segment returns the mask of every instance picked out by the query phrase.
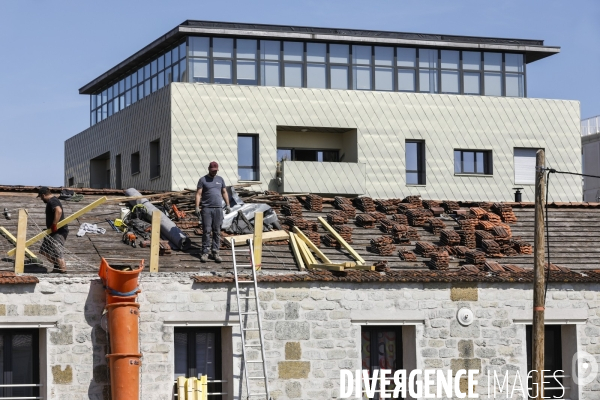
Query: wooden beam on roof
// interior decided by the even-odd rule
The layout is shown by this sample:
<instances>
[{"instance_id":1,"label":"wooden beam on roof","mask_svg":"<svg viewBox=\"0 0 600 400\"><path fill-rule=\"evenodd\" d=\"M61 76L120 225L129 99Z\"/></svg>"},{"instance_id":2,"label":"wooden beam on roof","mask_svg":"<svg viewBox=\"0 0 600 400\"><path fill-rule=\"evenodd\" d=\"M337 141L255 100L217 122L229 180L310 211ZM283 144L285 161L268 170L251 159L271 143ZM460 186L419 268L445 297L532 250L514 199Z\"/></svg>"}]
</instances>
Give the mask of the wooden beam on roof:
<instances>
[{"instance_id":1,"label":"wooden beam on roof","mask_svg":"<svg viewBox=\"0 0 600 400\"><path fill-rule=\"evenodd\" d=\"M321 260L324 263L329 264L333 263L329 259L297 226L294 226L293 230L297 235L297 237L301 239Z\"/></svg>"},{"instance_id":2,"label":"wooden beam on roof","mask_svg":"<svg viewBox=\"0 0 600 400\"><path fill-rule=\"evenodd\" d=\"M290 232L289 233L289 242L297 265L300 271L301 271L305 270L305 265L303 261L301 252L300 251L296 242L295 235L294 233Z\"/></svg>"},{"instance_id":3,"label":"wooden beam on roof","mask_svg":"<svg viewBox=\"0 0 600 400\"><path fill-rule=\"evenodd\" d=\"M4 236L11 244L16 245L17 243L17 239L5 228L0 226L0 234ZM37 258L34 253L32 253L29 249L25 248L25 252L28 257L32 260L37 260Z\"/></svg>"},{"instance_id":4,"label":"wooden beam on roof","mask_svg":"<svg viewBox=\"0 0 600 400\"><path fill-rule=\"evenodd\" d=\"M294 238L295 238L298 247L303 255L303 259L306 265L314 264L318 264L307 245L296 235Z\"/></svg>"},{"instance_id":5,"label":"wooden beam on roof","mask_svg":"<svg viewBox=\"0 0 600 400\"><path fill-rule=\"evenodd\" d=\"M24 272L24 266L26 243L27 221L27 213L25 209L19 209L18 220L18 225L17 238L15 260L15 273L20 274Z\"/></svg>"},{"instance_id":6,"label":"wooden beam on roof","mask_svg":"<svg viewBox=\"0 0 600 400\"><path fill-rule=\"evenodd\" d=\"M262 242L274 241L281 240L285 240L289 239L288 233L283 230L278 230L276 231L262 232ZM247 245L247 239L254 239L254 234L247 234L243 235L229 236L224 238L224 240L231 244L231 240L235 240L236 247L243 246Z\"/></svg>"},{"instance_id":7,"label":"wooden beam on roof","mask_svg":"<svg viewBox=\"0 0 600 400\"><path fill-rule=\"evenodd\" d=\"M262 242L263 228L263 212L255 212L254 221L254 232L253 236L254 254L254 262L256 270L260 270L262 262L262 248L263 240Z\"/></svg>"},{"instance_id":8,"label":"wooden beam on roof","mask_svg":"<svg viewBox=\"0 0 600 400\"><path fill-rule=\"evenodd\" d=\"M309 264L309 269L323 269L333 271L344 271L344 267L339 265L333 264Z\"/></svg>"},{"instance_id":9,"label":"wooden beam on roof","mask_svg":"<svg viewBox=\"0 0 600 400\"><path fill-rule=\"evenodd\" d=\"M161 214L162 214L159 210L155 210L152 214L151 236L150 267L150 272L159 272L159 264L160 242L160 232Z\"/></svg>"},{"instance_id":10,"label":"wooden beam on roof","mask_svg":"<svg viewBox=\"0 0 600 400\"><path fill-rule=\"evenodd\" d=\"M318 217L318 219L321 223L335 238L339 242L342 247L344 247L357 262L357 264L362 265L366 263L364 259L340 236L338 232L333 229L326 221L323 217Z\"/></svg>"},{"instance_id":11,"label":"wooden beam on roof","mask_svg":"<svg viewBox=\"0 0 600 400\"><path fill-rule=\"evenodd\" d=\"M107 201L107 197L102 197L84 207L80 210L69 216L64 219L57 224L57 228L60 228L66 225L95 208L103 204ZM42 239L51 233L51 229L46 229L32 238L28 240L25 244L26 247L28 247ZM16 249L15 248L7 252L7 256L11 256L15 255Z\"/></svg>"}]
</instances>

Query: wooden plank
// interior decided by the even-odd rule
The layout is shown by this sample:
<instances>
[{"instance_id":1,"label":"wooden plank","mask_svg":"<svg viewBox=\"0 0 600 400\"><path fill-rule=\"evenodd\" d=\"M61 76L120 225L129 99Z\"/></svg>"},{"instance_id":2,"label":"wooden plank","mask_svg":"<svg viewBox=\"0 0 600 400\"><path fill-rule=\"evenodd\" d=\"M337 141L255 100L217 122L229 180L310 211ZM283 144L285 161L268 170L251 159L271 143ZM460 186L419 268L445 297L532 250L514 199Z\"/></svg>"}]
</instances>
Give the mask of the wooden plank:
<instances>
[{"instance_id":1,"label":"wooden plank","mask_svg":"<svg viewBox=\"0 0 600 400\"><path fill-rule=\"evenodd\" d=\"M322 269L334 271L344 271L344 267L339 265L329 264L309 264L309 269Z\"/></svg>"},{"instance_id":2,"label":"wooden plank","mask_svg":"<svg viewBox=\"0 0 600 400\"><path fill-rule=\"evenodd\" d=\"M24 272L25 246L26 241L27 223L27 214L25 209L19 209L18 218L18 225L17 238L15 260L15 273L19 274Z\"/></svg>"},{"instance_id":3,"label":"wooden plank","mask_svg":"<svg viewBox=\"0 0 600 400\"><path fill-rule=\"evenodd\" d=\"M283 240L289 239L288 233L282 229L277 231L263 232L262 235L262 242L274 241ZM225 237L224 240L231 244L231 240L234 239L236 244L236 247L243 246L247 245L247 239L253 239L254 234L247 234L245 235L240 235Z\"/></svg>"},{"instance_id":4,"label":"wooden plank","mask_svg":"<svg viewBox=\"0 0 600 400\"><path fill-rule=\"evenodd\" d=\"M68 224L84 214L101 205L107 201L107 197L102 197L97 200L82 208L82 209L67 217L58 223L57 226L59 228ZM42 239L51 233L51 229L47 229L30 239L25 243L25 246L28 247ZM7 252L7 256L12 256L16 253L16 248L11 250Z\"/></svg>"},{"instance_id":5,"label":"wooden plank","mask_svg":"<svg viewBox=\"0 0 600 400\"><path fill-rule=\"evenodd\" d=\"M152 214L151 238L150 257L150 272L159 272L159 263L160 241L160 230L161 214L162 214L159 210L155 210Z\"/></svg>"},{"instance_id":6,"label":"wooden plank","mask_svg":"<svg viewBox=\"0 0 600 400\"><path fill-rule=\"evenodd\" d=\"M295 238L297 245L302 253L303 254L303 258L306 265L315 264L317 263L316 260L305 243L296 235Z\"/></svg>"},{"instance_id":7,"label":"wooden plank","mask_svg":"<svg viewBox=\"0 0 600 400\"><path fill-rule=\"evenodd\" d=\"M17 239L5 228L0 226L0 234L1 234L6 237L6 238L11 244L16 245L17 243ZM25 248L25 252L28 257L32 260L37 260L37 258L34 253L32 253L29 249Z\"/></svg>"},{"instance_id":8,"label":"wooden plank","mask_svg":"<svg viewBox=\"0 0 600 400\"><path fill-rule=\"evenodd\" d=\"M340 245L346 249L357 262L358 264L363 265L365 264L365 260L341 237L326 221L323 217L318 217L318 219L324 227L328 230L330 234L334 236L336 240L340 243Z\"/></svg>"},{"instance_id":9,"label":"wooden plank","mask_svg":"<svg viewBox=\"0 0 600 400\"><path fill-rule=\"evenodd\" d=\"M305 270L305 266L302 257L302 255L297 245L294 233L290 232L289 233L289 242L297 265L300 271L301 271Z\"/></svg>"},{"instance_id":10,"label":"wooden plank","mask_svg":"<svg viewBox=\"0 0 600 400\"><path fill-rule=\"evenodd\" d=\"M300 229L296 226L294 226L293 230L302 241L304 241L307 246L320 258L323 263L329 264L333 263L327 257Z\"/></svg>"},{"instance_id":11,"label":"wooden plank","mask_svg":"<svg viewBox=\"0 0 600 400\"><path fill-rule=\"evenodd\" d=\"M363 265L357 265L353 267L346 267L347 269L362 270L375 271L375 266Z\"/></svg>"},{"instance_id":12,"label":"wooden plank","mask_svg":"<svg viewBox=\"0 0 600 400\"><path fill-rule=\"evenodd\" d=\"M255 212L254 223L253 246L254 244L254 261L256 270L260 270L262 262L262 250L263 218L263 212Z\"/></svg>"}]
</instances>

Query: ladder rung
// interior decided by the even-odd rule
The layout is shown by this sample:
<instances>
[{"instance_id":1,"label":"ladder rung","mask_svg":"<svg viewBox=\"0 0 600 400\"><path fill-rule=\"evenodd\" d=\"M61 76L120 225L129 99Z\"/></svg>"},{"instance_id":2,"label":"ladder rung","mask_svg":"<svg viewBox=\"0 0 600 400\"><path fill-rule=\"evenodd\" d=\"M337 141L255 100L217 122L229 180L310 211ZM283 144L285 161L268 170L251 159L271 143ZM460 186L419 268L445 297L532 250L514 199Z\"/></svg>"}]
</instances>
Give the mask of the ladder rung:
<instances>
[{"instance_id":1,"label":"ladder rung","mask_svg":"<svg viewBox=\"0 0 600 400\"><path fill-rule=\"evenodd\" d=\"M253 396L265 396L268 394L266 393L257 393L255 394L248 394L248 397Z\"/></svg>"},{"instance_id":2,"label":"ladder rung","mask_svg":"<svg viewBox=\"0 0 600 400\"><path fill-rule=\"evenodd\" d=\"M263 360L248 360L245 362L250 363L263 363Z\"/></svg>"},{"instance_id":3,"label":"ladder rung","mask_svg":"<svg viewBox=\"0 0 600 400\"><path fill-rule=\"evenodd\" d=\"M244 331L259 331L259 329L257 328L243 328Z\"/></svg>"},{"instance_id":4,"label":"ladder rung","mask_svg":"<svg viewBox=\"0 0 600 400\"><path fill-rule=\"evenodd\" d=\"M238 283L254 283L254 281L238 281Z\"/></svg>"},{"instance_id":5,"label":"ladder rung","mask_svg":"<svg viewBox=\"0 0 600 400\"><path fill-rule=\"evenodd\" d=\"M251 264L236 264L236 267L238 268L242 267L240 268L248 268L254 266Z\"/></svg>"},{"instance_id":6,"label":"ladder rung","mask_svg":"<svg viewBox=\"0 0 600 400\"><path fill-rule=\"evenodd\" d=\"M256 311L252 311L250 312L242 312L238 314L245 315L257 314L257 312Z\"/></svg>"},{"instance_id":7,"label":"ladder rung","mask_svg":"<svg viewBox=\"0 0 600 400\"><path fill-rule=\"evenodd\" d=\"M262 345L258 344L246 344L245 347L262 347Z\"/></svg>"},{"instance_id":8,"label":"ladder rung","mask_svg":"<svg viewBox=\"0 0 600 400\"><path fill-rule=\"evenodd\" d=\"M239 297L239 299L254 299L257 297L249 296L243 296Z\"/></svg>"},{"instance_id":9,"label":"ladder rung","mask_svg":"<svg viewBox=\"0 0 600 400\"><path fill-rule=\"evenodd\" d=\"M263 379L266 377L262 376L264 377L248 377L248 379Z\"/></svg>"}]
</instances>

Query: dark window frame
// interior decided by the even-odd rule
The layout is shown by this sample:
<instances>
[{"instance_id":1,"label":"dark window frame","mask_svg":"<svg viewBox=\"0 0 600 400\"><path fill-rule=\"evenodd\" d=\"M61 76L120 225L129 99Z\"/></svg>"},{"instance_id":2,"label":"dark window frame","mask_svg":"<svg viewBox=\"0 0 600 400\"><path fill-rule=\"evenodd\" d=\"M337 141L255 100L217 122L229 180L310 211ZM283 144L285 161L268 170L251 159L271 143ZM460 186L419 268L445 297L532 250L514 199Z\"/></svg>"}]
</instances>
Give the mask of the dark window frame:
<instances>
[{"instance_id":1,"label":"dark window frame","mask_svg":"<svg viewBox=\"0 0 600 400\"><path fill-rule=\"evenodd\" d=\"M157 139L150 142L149 147L149 152L150 156L149 158L149 162L150 180L155 179L161 177L161 170L160 143L160 139Z\"/></svg>"},{"instance_id":2,"label":"dark window frame","mask_svg":"<svg viewBox=\"0 0 600 400\"><path fill-rule=\"evenodd\" d=\"M40 383L40 357L39 340L40 334L39 329L2 329L0 332L0 336L2 336L3 352L3 368L4 378L3 385L16 384L12 382L7 382L7 379L12 378L12 373L7 373L8 371L12 372L12 336L19 335L32 334L32 346L33 382L29 383L39 385ZM16 388L0 387L0 398L5 397L14 397L13 390ZM31 387L31 394L35 397L40 396L40 386L35 387ZM21 382L17 384L26 384Z\"/></svg>"},{"instance_id":3,"label":"dark window frame","mask_svg":"<svg viewBox=\"0 0 600 400\"><path fill-rule=\"evenodd\" d=\"M215 338L214 349L214 361L215 377L208 377L209 381L213 380L222 381L222 359L221 328L217 327L174 327L174 335L177 333L187 333L187 378L194 377L198 377L196 354L196 333L213 333ZM225 386L222 382L208 382L208 393L223 393L223 389ZM218 398L221 396L209 396L214 398ZM175 361L173 365L177 365ZM176 391L176 384L174 389Z\"/></svg>"},{"instance_id":4,"label":"dark window frame","mask_svg":"<svg viewBox=\"0 0 600 400\"><path fill-rule=\"evenodd\" d=\"M409 183L407 178L407 185L426 185L426 149L425 140L420 140L408 139L405 141L405 145L409 143L417 143L417 162L418 170L413 170L405 169L405 174L412 173L417 173L417 177L418 183ZM406 156L406 145L405 147L405 158Z\"/></svg>"},{"instance_id":5,"label":"dark window frame","mask_svg":"<svg viewBox=\"0 0 600 400\"><path fill-rule=\"evenodd\" d=\"M394 331L396 336L395 344L396 348L395 364L392 370L392 376L396 370L403 369L403 352L402 326L367 326L363 325L361 328L361 349L363 348L362 344L363 336L367 331L370 337L370 353L369 372L369 376L372 376L374 365L377 365L377 359L379 354L377 338L377 333L384 331ZM380 399L378 391L377 393L376 391L374 399L378 400ZM363 355L361 351L361 365L363 360ZM377 383L377 388L379 388L379 383ZM363 364L360 368L364 368ZM402 399L402 397L398 397L398 399ZM392 384L393 386L393 379Z\"/></svg>"},{"instance_id":6,"label":"dark window frame","mask_svg":"<svg viewBox=\"0 0 600 400\"><path fill-rule=\"evenodd\" d=\"M492 150L472 149L454 149L454 161L455 175L476 175L489 176L493 175L493 154ZM465 153L473 153L474 161L473 166L474 172L465 172L464 157ZM477 170L477 166L478 156L479 153L483 153L484 158L483 165L484 171L480 172ZM460 171L456 172L456 153L460 151Z\"/></svg>"},{"instance_id":7,"label":"dark window frame","mask_svg":"<svg viewBox=\"0 0 600 400\"><path fill-rule=\"evenodd\" d=\"M549 382L548 387L557 389L544 389L544 395L547 398L564 399L564 397L558 397L562 392L553 376L554 372L560 370L564 371L558 375L569 375L564 367L562 357L562 325L544 325L545 337L550 340L545 340L545 350L544 348L545 358L544 369L551 371L550 375L545 374L545 381ZM533 370L532 357L532 339L533 329L532 325L526 325L526 340L527 362L527 371ZM532 385L533 373L528 377L528 391L532 394ZM557 377L563 386L565 385L564 378ZM553 360L554 364L550 364Z\"/></svg>"},{"instance_id":8,"label":"dark window frame","mask_svg":"<svg viewBox=\"0 0 600 400\"><path fill-rule=\"evenodd\" d=\"M318 159L318 152L336 152L337 156L336 157L337 161L300 161L303 162L341 162L340 153L340 149L333 149L313 148L292 148L282 147L277 149L277 151L282 150L291 151L291 159L285 161L298 161L296 158L296 151L300 150L301 151L315 151ZM277 157L279 162L280 162L279 157Z\"/></svg>"},{"instance_id":9,"label":"dark window frame","mask_svg":"<svg viewBox=\"0 0 600 400\"><path fill-rule=\"evenodd\" d=\"M133 153L132 153L130 157L130 165L131 175L136 175L141 173L141 158L140 153L141 152L137 151Z\"/></svg>"},{"instance_id":10,"label":"dark window frame","mask_svg":"<svg viewBox=\"0 0 600 400\"><path fill-rule=\"evenodd\" d=\"M254 151L252 157L253 165L240 165L238 157L238 176L240 176L240 168L246 168L244 169L253 168L254 178L256 179L250 180L239 179L242 181L246 181L255 182L260 181L260 145L259 134L238 133L238 141L237 143L239 152L239 137L249 137L253 139L254 143Z\"/></svg>"}]
</instances>

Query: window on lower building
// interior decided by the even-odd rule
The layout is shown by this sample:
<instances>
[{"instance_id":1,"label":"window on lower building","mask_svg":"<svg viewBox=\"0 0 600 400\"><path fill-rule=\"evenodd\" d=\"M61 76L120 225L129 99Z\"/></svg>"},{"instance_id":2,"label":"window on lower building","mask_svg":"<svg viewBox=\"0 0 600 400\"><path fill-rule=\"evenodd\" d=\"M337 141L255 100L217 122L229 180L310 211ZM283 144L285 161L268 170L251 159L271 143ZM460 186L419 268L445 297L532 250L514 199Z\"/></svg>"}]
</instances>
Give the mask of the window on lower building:
<instances>
[{"instance_id":1,"label":"window on lower building","mask_svg":"<svg viewBox=\"0 0 600 400\"><path fill-rule=\"evenodd\" d=\"M425 142L421 141L407 140L405 144L406 168L406 183L411 184L426 185L425 174Z\"/></svg>"},{"instance_id":2,"label":"window on lower building","mask_svg":"<svg viewBox=\"0 0 600 400\"><path fill-rule=\"evenodd\" d=\"M454 150L454 156L455 174L473 174L492 175L492 152L485 150Z\"/></svg>"},{"instance_id":3,"label":"window on lower building","mask_svg":"<svg viewBox=\"0 0 600 400\"><path fill-rule=\"evenodd\" d=\"M259 181L259 156L258 135L238 134L238 174L241 181Z\"/></svg>"},{"instance_id":4,"label":"window on lower building","mask_svg":"<svg viewBox=\"0 0 600 400\"><path fill-rule=\"evenodd\" d=\"M150 179L156 178L160 176L160 140L156 140L150 143Z\"/></svg>"},{"instance_id":5,"label":"window on lower building","mask_svg":"<svg viewBox=\"0 0 600 400\"><path fill-rule=\"evenodd\" d=\"M302 161L325 162L339 162L339 150L331 150L309 149L277 149L277 156L278 162L285 161Z\"/></svg>"},{"instance_id":6,"label":"window on lower building","mask_svg":"<svg viewBox=\"0 0 600 400\"><path fill-rule=\"evenodd\" d=\"M535 177L536 155L538 149L532 148L514 148L514 156L515 184L535 184Z\"/></svg>"},{"instance_id":7,"label":"window on lower building","mask_svg":"<svg viewBox=\"0 0 600 400\"><path fill-rule=\"evenodd\" d=\"M40 393L39 330L18 330L9 329L0 331L0 398L40 398Z\"/></svg>"},{"instance_id":8,"label":"window on lower building","mask_svg":"<svg viewBox=\"0 0 600 400\"><path fill-rule=\"evenodd\" d=\"M562 332L562 325L545 325L544 356L545 383L544 398L563 399L566 393L561 386L570 386L564 384L565 367L563 369ZM532 335L533 331L531 325L526 325L526 332L527 358L527 371L533 371L532 356ZM532 387L532 378L530 378L528 384L529 394L535 398L535 392ZM556 373L557 378L552 377Z\"/></svg>"},{"instance_id":9,"label":"window on lower building","mask_svg":"<svg viewBox=\"0 0 600 400\"><path fill-rule=\"evenodd\" d=\"M206 375L208 380L208 393L223 393L223 384L221 374L221 333L220 328L175 328L174 333L174 380L181 376L188 378Z\"/></svg>"},{"instance_id":10,"label":"window on lower building","mask_svg":"<svg viewBox=\"0 0 600 400\"><path fill-rule=\"evenodd\" d=\"M75 185L74 181L74 177L70 177L69 179L68 177L68 185L69 187L73 187Z\"/></svg>"},{"instance_id":11,"label":"window on lower building","mask_svg":"<svg viewBox=\"0 0 600 400\"><path fill-rule=\"evenodd\" d=\"M140 173L140 156L139 152L136 152L131 155L131 175Z\"/></svg>"},{"instance_id":12,"label":"window on lower building","mask_svg":"<svg viewBox=\"0 0 600 400\"><path fill-rule=\"evenodd\" d=\"M388 369L392 371L392 375L397 370L403 369L402 338L402 327L367 326L363 326L361 333L361 347L362 369L369 370L371 377L374 370ZM394 388L393 382L385 389L393 391ZM379 399L379 393L376 393L374 399ZM379 390L379 382L376 389Z\"/></svg>"}]
</instances>

